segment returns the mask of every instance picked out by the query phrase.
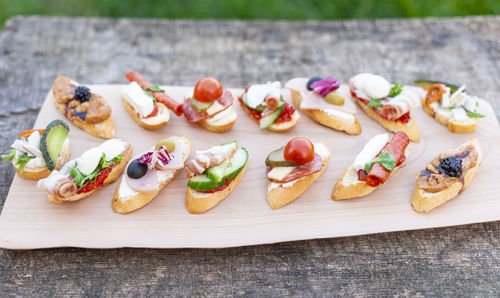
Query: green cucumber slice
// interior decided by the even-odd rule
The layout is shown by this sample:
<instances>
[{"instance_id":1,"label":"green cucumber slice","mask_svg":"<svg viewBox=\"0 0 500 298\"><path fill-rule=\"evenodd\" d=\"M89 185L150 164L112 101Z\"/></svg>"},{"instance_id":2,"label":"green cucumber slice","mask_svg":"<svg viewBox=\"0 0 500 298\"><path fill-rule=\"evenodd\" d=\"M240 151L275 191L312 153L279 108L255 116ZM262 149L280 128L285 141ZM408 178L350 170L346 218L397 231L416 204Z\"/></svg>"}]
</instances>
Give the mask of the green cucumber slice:
<instances>
[{"instance_id":1,"label":"green cucumber slice","mask_svg":"<svg viewBox=\"0 0 500 298\"><path fill-rule=\"evenodd\" d=\"M284 101L282 100L281 99L280 103L275 111L266 116L261 118L260 121L260 130L264 130L266 129L273 124L276 120L280 116L284 109Z\"/></svg>"},{"instance_id":2,"label":"green cucumber slice","mask_svg":"<svg viewBox=\"0 0 500 298\"><path fill-rule=\"evenodd\" d=\"M194 190L202 191L206 191L219 187L217 183L213 181L205 175L198 175L188 180L188 187L192 188Z\"/></svg>"},{"instance_id":3,"label":"green cucumber slice","mask_svg":"<svg viewBox=\"0 0 500 298\"><path fill-rule=\"evenodd\" d=\"M301 165L299 164L285 160L284 155L285 146L282 147L270 153L267 157L265 162L266 166L273 167L291 167L297 166Z\"/></svg>"},{"instance_id":4,"label":"green cucumber slice","mask_svg":"<svg viewBox=\"0 0 500 298\"><path fill-rule=\"evenodd\" d=\"M434 84L442 84L450 88L450 92L453 93L459 88L459 86L455 84L450 83L438 80L424 79L419 79L414 81L414 83L418 86L426 90L428 90L429 87Z\"/></svg>"},{"instance_id":5,"label":"green cucumber slice","mask_svg":"<svg viewBox=\"0 0 500 298\"><path fill-rule=\"evenodd\" d=\"M221 181L222 181L226 169L229 165L229 159L227 159L218 165L208 169L205 171L205 175L213 181L217 183Z\"/></svg>"}]
</instances>

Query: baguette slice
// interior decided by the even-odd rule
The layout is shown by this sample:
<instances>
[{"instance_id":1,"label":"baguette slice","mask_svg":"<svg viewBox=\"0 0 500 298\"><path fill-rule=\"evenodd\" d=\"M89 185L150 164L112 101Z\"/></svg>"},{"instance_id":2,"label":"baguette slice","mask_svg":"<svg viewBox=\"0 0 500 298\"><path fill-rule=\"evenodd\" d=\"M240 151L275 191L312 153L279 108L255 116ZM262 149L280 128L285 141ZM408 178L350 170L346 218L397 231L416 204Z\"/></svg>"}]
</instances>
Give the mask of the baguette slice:
<instances>
[{"instance_id":1,"label":"baguette slice","mask_svg":"<svg viewBox=\"0 0 500 298\"><path fill-rule=\"evenodd\" d=\"M126 173L123 175L121 180L116 189L112 202L112 208L116 213L125 214L141 208L146 205L156 197L164 188L168 184L177 176L182 169L177 169L174 173L171 178L160 184L158 190L153 192L139 193L131 197L124 199L119 196L119 191L122 183L127 183L124 181ZM180 138L184 145L186 149L182 155L184 162L188 157L191 151L191 142L189 136L184 136Z\"/></svg>"},{"instance_id":2,"label":"baguette slice","mask_svg":"<svg viewBox=\"0 0 500 298\"><path fill-rule=\"evenodd\" d=\"M237 114L232 105L230 107L220 113L225 113L223 117L219 118L217 116L219 113L215 114L212 118L205 119L198 122L201 126L207 130L218 133L227 131L231 129L235 123L237 118Z\"/></svg>"},{"instance_id":3,"label":"baguette slice","mask_svg":"<svg viewBox=\"0 0 500 298\"><path fill-rule=\"evenodd\" d=\"M437 112L430 106L425 102L425 98L422 97L421 104L425 112L432 117L433 117L440 123L448 127L449 131L455 133L467 133L474 132L477 126L478 120L477 118L471 118L466 121L458 121L445 116L446 111L445 113Z\"/></svg>"},{"instance_id":4,"label":"baguette slice","mask_svg":"<svg viewBox=\"0 0 500 298\"><path fill-rule=\"evenodd\" d=\"M376 187L372 187L366 184L365 182L358 179L358 174L353 165L352 165L348 168L347 168L336 183L332 192L331 196L332 200L342 200L349 199L366 196L367 195L383 185L383 183ZM387 179L388 179L403 165L401 164L392 171ZM408 159L409 153L409 145L405 152L406 160Z\"/></svg>"},{"instance_id":5,"label":"baguette slice","mask_svg":"<svg viewBox=\"0 0 500 298\"><path fill-rule=\"evenodd\" d=\"M477 164L468 170L463 179L463 183L459 181L447 187L443 190L435 193L425 191L418 187L418 184L416 187L411 200L411 204L416 212L428 212L433 209L458 196L470 183L474 177L482 162L482 151L477 138L472 138L466 143L460 146L466 146L470 144L475 148L478 153Z\"/></svg>"},{"instance_id":6,"label":"baguette slice","mask_svg":"<svg viewBox=\"0 0 500 298\"><path fill-rule=\"evenodd\" d=\"M362 129L358 120L354 115L354 122L346 119L332 115L320 110L300 110L305 114L312 118L315 121L325 126L332 128L336 130L342 131L350 135L357 135L361 134ZM291 92L294 104L296 107L300 107L300 104L302 100L302 96L299 92L295 90L291 90Z\"/></svg>"},{"instance_id":7,"label":"baguette slice","mask_svg":"<svg viewBox=\"0 0 500 298\"><path fill-rule=\"evenodd\" d=\"M158 113L156 116L147 118L140 118L137 114L135 110L130 106L126 100L122 96L122 102L124 107L126 111L133 120L140 126L144 128L149 130L153 130L166 125L170 118L170 114L168 108L163 104L159 102L156 102L158 109Z\"/></svg>"},{"instance_id":8,"label":"baguette slice","mask_svg":"<svg viewBox=\"0 0 500 298\"><path fill-rule=\"evenodd\" d=\"M300 118L300 114L295 110L291 117L292 117L291 121L287 122L278 123L274 123L267 128L267 130L275 132L284 132L289 130L293 128L297 123ZM253 121L259 124L261 122L260 121L253 117L250 108L249 108L242 102L240 98L237 100L239 101L242 108Z\"/></svg>"},{"instance_id":9,"label":"baguette slice","mask_svg":"<svg viewBox=\"0 0 500 298\"><path fill-rule=\"evenodd\" d=\"M109 174L101 186L107 185L117 180L127 164L131 156L132 148L131 144L129 147L123 154L123 158L118 164L114 166ZM76 201L89 196L94 192L98 190L100 187L94 190L84 193L78 194L68 197L63 197L56 195L48 194L49 201L55 204L59 204L64 201Z\"/></svg>"},{"instance_id":10,"label":"baguette slice","mask_svg":"<svg viewBox=\"0 0 500 298\"><path fill-rule=\"evenodd\" d=\"M21 172L18 167L17 167L13 164L14 168L19 176L24 179L31 180L40 180L40 179L48 177L52 171L45 167L42 169L34 171L25 168L24 171ZM69 148L69 142L68 145L64 146L61 150L60 154L56 162L55 169L57 170L59 169L68 161L70 153Z\"/></svg>"},{"instance_id":11,"label":"baguette slice","mask_svg":"<svg viewBox=\"0 0 500 298\"><path fill-rule=\"evenodd\" d=\"M376 113L372 108L366 107L367 105L358 100L356 100L361 107L367 115L376 121L389 131L394 133L398 131L401 131L407 134L410 140L414 142L420 142L420 133L417 125L413 117L412 117L408 123L403 123L398 121L388 120L383 118Z\"/></svg>"},{"instance_id":12,"label":"baguette slice","mask_svg":"<svg viewBox=\"0 0 500 298\"><path fill-rule=\"evenodd\" d=\"M226 188L220 191L212 193L207 193L199 192L188 187L187 188L186 196L185 200L187 209L189 213L196 214L200 214L209 210L214 207L227 197L229 196L231 192L235 189L243 177L247 168L246 164L238 174L230 183Z\"/></svg>"}]
</instances>

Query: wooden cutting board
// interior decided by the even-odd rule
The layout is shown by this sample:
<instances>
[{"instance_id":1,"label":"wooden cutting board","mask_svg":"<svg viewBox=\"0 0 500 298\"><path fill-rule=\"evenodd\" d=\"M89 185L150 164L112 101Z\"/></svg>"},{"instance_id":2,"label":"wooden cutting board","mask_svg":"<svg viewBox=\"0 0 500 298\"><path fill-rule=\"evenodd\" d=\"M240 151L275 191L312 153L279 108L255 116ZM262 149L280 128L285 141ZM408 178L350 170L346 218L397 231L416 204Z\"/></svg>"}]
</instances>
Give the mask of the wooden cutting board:
<instances>
[{"instance_id":1,"label":"wooden cutting board","mask_svg":"<svg viewBox=\"0 0 500 298\"><path fill-rule=\"evenodd\" d=\"M317 238L326 238L405 230L430 228L500 220L500 184L498 180L500 165L500 127L491 106L482 100L480 111L488 116L480 120L476 133L470 134L453 134L418 108L412 111L422 134L421 143L411 143L411 155L403 167L380 188L366 197L343 201L331 201L330 196L333 186L346 167L350 165L362 147L373 135L385 132L383 128L358 109L358 115L363 131L360 136L350 136L322 126L303 115L295 128L286 133L260 132L257 124L248 118L236 101L234 106L239 115L237 122L231 131L221 134L211 133L172 114L167 126L154 131L144 130L131 120L124 110L120 100L121 85L93 85L92 89L106 98L112 107L117 137L124 139L132 144L135 153L147 150L160 139L172 135L189 135L196 151L235 139L249 151L248 171L242 181L229 197L213 209L201 215L192 215L186 211L184 202L187 179L183 172L146 207L126 215L114 214L110 204L118 181L102 188L91 196L82 200L55 205L48 202L47 194L35 188L37 182L14 178L0 218L0 248L28 249L67 246L97 248L132 247L173 248L186 247L213 248L260 244ZM268 153L281 146L294 136L302 136L325 143L332 152L329 164L323 176L295 201L281 209L273 211L268 206L265 195L267 187L264 162ZM457 198L426 214L415 213L409 203L415 185L414 174L440 152L457 146L473 136L477 136L484 151L484 161L471 185ZM71 158L75 158L88 149L104 141L92 136L70 124L70 140ZM52 95L48 94L35 124L36 128L42 128L53 119L65 119L55 108ZM169 94L179 101L192 89L187 87L165 87ZM234 95L239 95L243 89L230 89Z\"/></svg>"}]
</instances>

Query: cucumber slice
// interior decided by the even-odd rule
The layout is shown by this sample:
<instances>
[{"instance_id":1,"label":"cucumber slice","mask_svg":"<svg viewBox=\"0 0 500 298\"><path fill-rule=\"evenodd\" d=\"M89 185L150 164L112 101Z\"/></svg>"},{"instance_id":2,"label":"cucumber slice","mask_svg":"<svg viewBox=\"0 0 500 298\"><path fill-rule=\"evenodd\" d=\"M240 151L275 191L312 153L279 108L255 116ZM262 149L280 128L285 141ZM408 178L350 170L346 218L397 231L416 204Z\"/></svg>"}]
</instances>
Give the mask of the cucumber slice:
<instances>
[{"instance_id":1,"label":"cucumber slice","mask_svg":"<svg viewBox=\"0 0 500 298\"><path fill-rule=\"evenodd\" d=\"M196 100L193 96L191 99L191 106L195 111L200 112L206 111L213 103L214 102L203 102Z\"/></svg>"},{"instance_id":2,"label":"cucumber slice","mask_svg":"<svg viewBox=\"0 0 500 298\"><path fill-rule=\"evenodd\" d=\"M206 191L220 187L217 183L213 181L205 175L198 175L188 180L188 187L189 187L195 190L202 191Z\"/></svg>"},{"instance_id":3,"label":"cucumber slice","mask_svg":"<svg viewBox=\"0 0 500 298\"><path fill-rule=\"evenodd\" d=\"M282 147L270 153L267 157L265 162L266 166L273 167L291 167L297 166L301 165L293 162L287 161L286 161L284 157L284 153L285 147Z\"/></svg>"},{"instance_id":4,"label":"cucumber slice","mask_svg":"<svg viewBox=\"0 0 500 298\"><path fill-rule=\"evenodd\" d=\"M418 86L426 90L428 90L429 87L434 84L442 84L450 88L450 92L452 93L456 91L456 90L460 87L454 84L442 81L437 80L423 79L419 79L414 81L414 83Z\"/></svg>"},{"instance_id":5,"label":"cucumber slice","mask_svg":"<svg viewBox=\"0 0 500 298\"><path fill-rule=\"evenodd\" d=\"M229 158L218 165L208 169L205 171L205 175L213 181L217 183L221 181L222 181L226 169L229 165Z\"/></svg>"},{"instance_id":6,"label":"cucumber slice","mask_svg":"<svg viewBox=\"0 0 500 298\"><path fill-rule=\"evenodd\" d=\"M229 164L224 173L224 176L222 180L223 182L227 179L231 180L235 178L245 166L248 160L248 151L243 147L239 149L238 149L234 154L229 160Z\"/></svg>"},{"instance_id":7,"label":"cucumber slice","mask_svg":"<svg viewBox=\"0 0 500 298\"><path fill-rule=\"evenodd\" d=\"M245 91L241 96L242 101L246 107L247 107L252 110L254 110L260 113L264 111L266 107L266 106L262 104L258 105L255 109L250 107L247 103L247 94Z\"/></svg>"},{"instance_id":8,"label":"cucumber slice","mask_svg":"<svg viewBox=\"0 0 500 298\"><path fill-rule=\"evenodd\" d=\"M266 116L261 118L260 121L260 129L263 130L267 129L267 128L273 124L276 120L280 116L284 109L284 101L280 101L280 103L275 111Z\"/></svg>"}]
</instances>

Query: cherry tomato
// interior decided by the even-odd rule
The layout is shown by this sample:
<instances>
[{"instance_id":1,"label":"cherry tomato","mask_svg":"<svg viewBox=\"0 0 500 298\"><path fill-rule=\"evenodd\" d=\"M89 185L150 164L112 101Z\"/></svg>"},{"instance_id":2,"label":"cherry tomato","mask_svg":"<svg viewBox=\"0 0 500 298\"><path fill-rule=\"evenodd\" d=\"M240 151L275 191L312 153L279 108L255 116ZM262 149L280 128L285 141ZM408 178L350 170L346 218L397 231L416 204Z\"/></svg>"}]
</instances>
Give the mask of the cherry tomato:
<instances>
[{"instance_id":1,"label":"cherry tomato","mask_svg":"<svg viewBox=\"0 0 500 298\"><path fill-rule=\"evenodd\" d=\"M197 100L203 102L210 102L214 101L218 99L222 96L223 92L223 88L221 84L216 79L209 77L205 77L198 81L195 87L193 96Z\"/></svg>"},{"instance_id":2,"label":"cherry tomato","mask_svg":"<svg viewBox=\"0 0 500 298\"><path fill-rule=\"evenodd\" d=\"M311 162L314 158L314 147L311 141L306 138L298 137L289 141L286 146L284 152L284 156L285 160L292 162L299 163L304 163Z\"/></svg>"}]
</instances>

